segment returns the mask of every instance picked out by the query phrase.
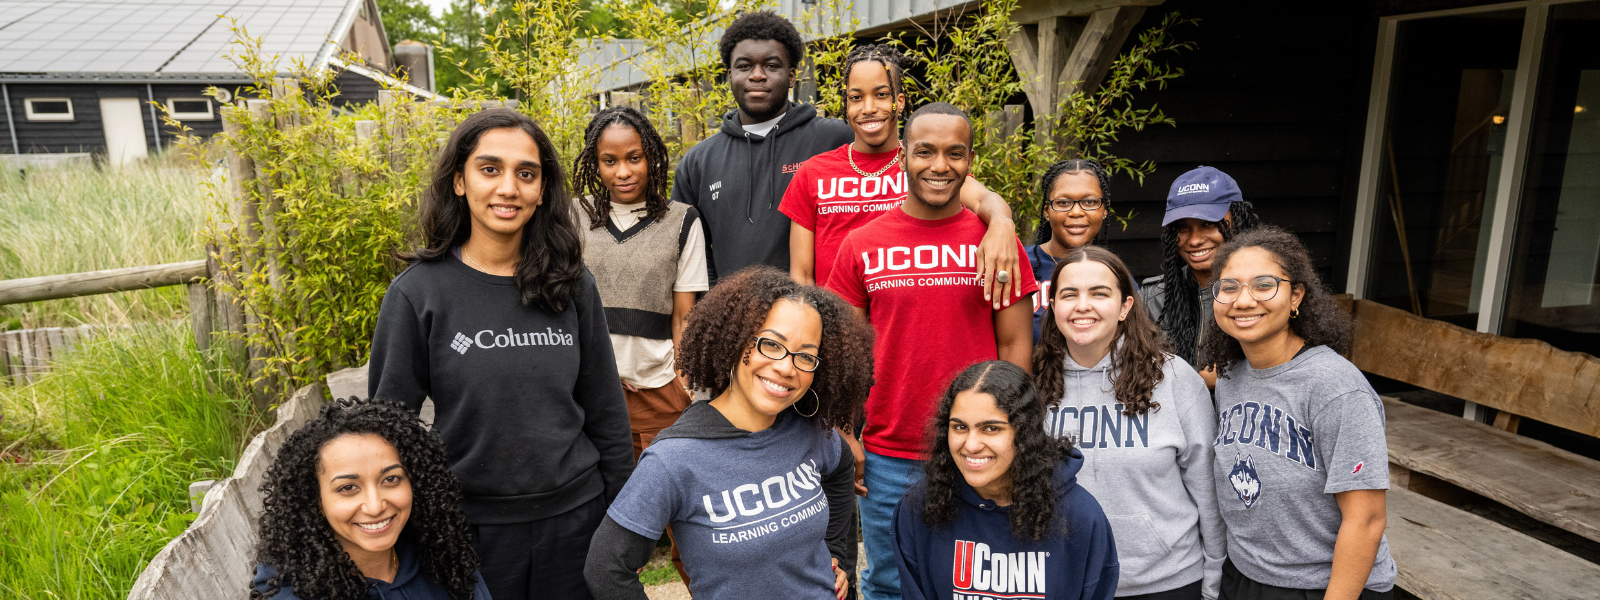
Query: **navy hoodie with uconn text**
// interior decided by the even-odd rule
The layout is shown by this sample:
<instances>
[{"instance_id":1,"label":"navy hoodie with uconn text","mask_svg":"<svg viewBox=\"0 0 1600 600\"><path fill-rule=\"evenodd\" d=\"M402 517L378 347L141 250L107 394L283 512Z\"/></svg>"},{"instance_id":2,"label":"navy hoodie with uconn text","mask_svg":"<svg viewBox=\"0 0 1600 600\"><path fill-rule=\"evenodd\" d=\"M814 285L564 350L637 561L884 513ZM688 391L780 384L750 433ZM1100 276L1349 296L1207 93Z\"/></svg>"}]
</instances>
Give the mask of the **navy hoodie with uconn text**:
<instances>
[{"instance_id":1,"label":"navy hoodie with uconn text","mask_svg":"<svg viewBox=\"0 0 1600 600\"><path fill-rule=\"evenodd\" d=\"M1076 475L1085 462L1076 447L1057 466L1054 476L1057 520L1057 532L1036 542L1017 538L1011 533L1008 516L1014 506L997 506L995 502L980 497L964 480L958 481L959 499L953 523L928 526L922 520L926 481L915 483L895 510L894 531L903 600L1112 600L1118 585L1119 565L1110 524L1094 496L1076 484ZM1064 523L1066 535L1058 533Z\"/></svg>"},{"instance_id":2,"label":"navy hoodie with uconn text","mask_svg":"<svg viewBox=\"0 0 1600 600\"><path fill-rule=\"evenodd\" d=\"M482 273L450 253L438 260L414 263L391 283L384 297L374 337L369 368L369 392L373 398L398 402L417 412L428 397L435 403L434 429L446 445L450 469L461 485L463 511L471 525L499 525L528 522L562 514L603 494L608 501L618 494L633 468L630 426L604 312L593 276L585 269L565 310L559 314L522 304L512 278Z\"/></svg>"}]
</instances>

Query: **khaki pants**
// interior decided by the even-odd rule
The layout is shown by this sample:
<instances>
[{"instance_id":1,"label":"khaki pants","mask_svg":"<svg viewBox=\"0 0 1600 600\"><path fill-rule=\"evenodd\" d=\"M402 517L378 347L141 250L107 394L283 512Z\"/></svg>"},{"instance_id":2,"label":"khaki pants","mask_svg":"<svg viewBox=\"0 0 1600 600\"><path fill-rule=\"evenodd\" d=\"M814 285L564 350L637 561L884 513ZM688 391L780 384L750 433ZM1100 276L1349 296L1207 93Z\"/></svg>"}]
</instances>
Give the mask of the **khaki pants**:
<instances>
[{"instance_id":1,"label":"khaki pants","mask_svg":"<svg viewBox=\"0 0 1600 600\"><path fill-rule=\"evenodd\" d=\"M676 380L662 387L653 389L640 389L637 393L623 388L629 413L635 461L660 431L673 424L693 400ZM687 589L689 578L683 566L670 526L665 529L671 543L671 561Z\"/></svg>"}]
</instances>

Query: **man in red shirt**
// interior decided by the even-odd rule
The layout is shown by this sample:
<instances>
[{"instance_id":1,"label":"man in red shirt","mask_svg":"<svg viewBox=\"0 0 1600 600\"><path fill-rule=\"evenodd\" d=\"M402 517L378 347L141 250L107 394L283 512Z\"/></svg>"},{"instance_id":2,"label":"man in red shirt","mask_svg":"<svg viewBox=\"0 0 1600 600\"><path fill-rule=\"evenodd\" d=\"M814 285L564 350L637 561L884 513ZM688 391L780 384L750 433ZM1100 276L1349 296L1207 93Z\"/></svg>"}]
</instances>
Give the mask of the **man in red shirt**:
<instances>
[{"instance_id":1,"label":"man in red shirt","mask_svg":"<svg viewBox=\"0 0 1600 600\"><path fill-rule=\"evenodd\" d=\"M893 47L871 44L853 49L845 59L845 120L854 132L853 142L815 156L800 165L784 194L779 210L791 219L789 246L791 278L803 284L826 285L841 242L847 234L884 213L896 209L906 197L906 180L901 166L897 120L906 104L903 88L903 69L907 59ZM1011 209L1002 198L975 180L967 180L960 190L959 201L989 225L979 249L980 277L999 270L1015 271L1019 256L1014 252L1015 230ZM1013 280L985 287L985 299L996 293L1001 307L1009 306L1020 294Z\"/></svg>"},{"instance_id":2,"label":"man in red shirt","mask_svg":"<svg viewBox=\"0 0 1600 600\"><path fill-rule=\"evenodd\" d=\"M999 358L1029 369L1032 346L1032 304L1024 298L999 309L983 298L977 263L977 245L985 235L985 225L957 200L971 167L971 126L966 114L948 103L936 102L918 109L907 120L902 150L907 182L905 202L844 236L827 285L870 321L875 331L875 383L866 405L866 500L861 503L862 525L869 566L860 587L867 600L899 599L899 587L891 528L894 508L911 484L921 476L923 459L927 454L925 431L943 387L967 365ZM1022 298L1038 291L1030 266L1023 262L1015 272L997 271L994 279L1017 283Z\"/></svg>"}]
</instances>

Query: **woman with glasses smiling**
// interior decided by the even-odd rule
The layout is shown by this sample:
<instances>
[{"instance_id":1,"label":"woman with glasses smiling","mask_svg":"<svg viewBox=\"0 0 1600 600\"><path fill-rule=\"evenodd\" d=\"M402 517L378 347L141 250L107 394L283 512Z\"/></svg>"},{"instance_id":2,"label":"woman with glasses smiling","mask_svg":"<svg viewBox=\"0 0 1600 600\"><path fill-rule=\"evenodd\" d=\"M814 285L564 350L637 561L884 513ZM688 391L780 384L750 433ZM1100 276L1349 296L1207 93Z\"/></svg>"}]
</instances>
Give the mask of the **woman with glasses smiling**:
<instances>
[{"instance_id":1,"label":"woman with glasses smiling","mask_svg":"<svg viewBox=\"0 0 1600 600\"><path fill-rule=\"evenodd\" d=\"M826 600L845 597L848 587L841 561L853 560L854 458L834 427L849 428L858 417L872 381L872 330L840 297L819 288L797 285L784 273L769 267L753 267L719 283L690 312L679 352L679 366L693 388L712 390L713 400L692 404L674 425L659 433L642 455L632 477L610 508L590 548L585 573L591 592L601 600L646 598L637 576L667 525L672 527L695 598L773 598Z\"/></svg>"},{"instance_id":2,"label":"woman with glasses smiling","mask_svg":"<svg viewBox=\"0 0 1600 600\"><path fill-rule=\"evenodd\" d=\"M1040 192L1043 198L1041 226L1037 230L1035 244L1024 249L1040 287L1034 297L1034 343L1038 343L1041 337L1041 323L1046 319L1050 300L1049 278L1058 260L1077 248L1092 244L1104 246L1103 223L1108 213L1109 193L1109 176L1101 164L1091 159L1071 159L1057 162L1049 167L1041 179Z\"/></svg>"},{"instance_id":3,"label":"woman with glasses smiling","mask_svg":"<svg viewBox=\"0 0 1600 600\"><path fill-rule=\"evenodd\" d=\"M1213 473L1228 542L1219 599L1322 598L1345 600L1392 598L1396 568L1385 543L1385 490L1389 487L1383 406L1359 369L1340 356L1350 348L1352 321L1322 286L1304 246L1293 234L1266 225L1238 235L1218 251L1212 284L1214 316L1201 347L1203 362L1220 373L1214 394L1219 407Z\"/></svg>"}]
</instances>

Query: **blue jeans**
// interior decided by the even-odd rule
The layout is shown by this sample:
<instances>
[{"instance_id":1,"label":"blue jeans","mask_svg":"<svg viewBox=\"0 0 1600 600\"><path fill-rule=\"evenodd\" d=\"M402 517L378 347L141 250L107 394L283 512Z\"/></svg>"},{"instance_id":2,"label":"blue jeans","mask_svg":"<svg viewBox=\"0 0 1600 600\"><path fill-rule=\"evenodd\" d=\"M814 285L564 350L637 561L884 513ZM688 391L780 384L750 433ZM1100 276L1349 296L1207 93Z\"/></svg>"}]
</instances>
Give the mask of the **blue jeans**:
<instances>
[{"instance_id":1,"label":"blue jeans","mask_svg":"<svg viewBox=\"0 0 1600 600\"><path fill-rule=\"evenodd\" d=\"M875 454L869 451L866 455L865 485L868 489L868 496L860 502L862 529L868 566L861 578L860 590L865 600L900 600L901 596L895 546L892 530L895 509L910 486L924 477L924 461L897 458Z\"/></svg>"}]
</instances>

